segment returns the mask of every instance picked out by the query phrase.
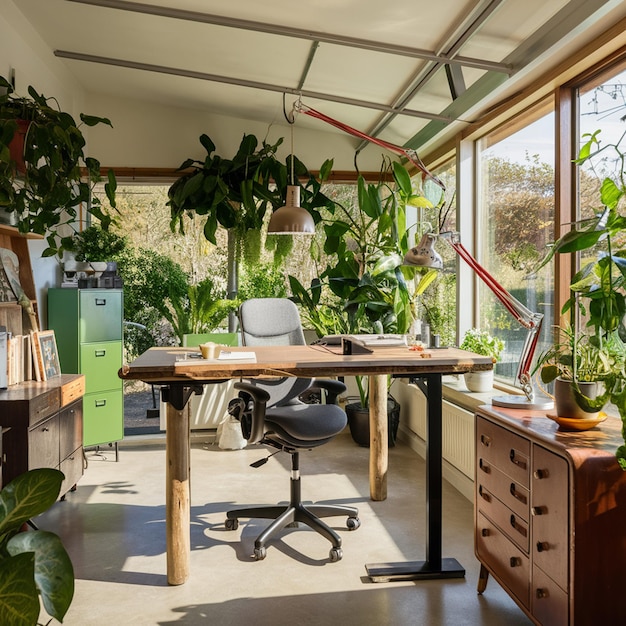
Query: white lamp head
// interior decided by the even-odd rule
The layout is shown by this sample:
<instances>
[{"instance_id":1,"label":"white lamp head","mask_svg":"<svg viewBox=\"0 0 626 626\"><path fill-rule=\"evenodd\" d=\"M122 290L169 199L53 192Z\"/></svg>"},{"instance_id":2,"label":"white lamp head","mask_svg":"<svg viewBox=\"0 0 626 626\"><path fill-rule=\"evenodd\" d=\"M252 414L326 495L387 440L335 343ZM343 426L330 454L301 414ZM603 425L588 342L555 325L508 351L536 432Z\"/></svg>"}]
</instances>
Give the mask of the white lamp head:
<instances>
[{"instance_id":1,"label":"white lamp head","mask_svg":"<svg viewBox=\"0 0 626 626\"><path fill-rule=\"evenodd\" d=\"M286 202L285 206L281 207L274 212L271 217L268 228L268 233L275 234L309 234L311 235L315 233L315 226L313 218L309 212L300 207L300 187L297 185L291 185L287 186Z\"/></svg>"}]
</instances>

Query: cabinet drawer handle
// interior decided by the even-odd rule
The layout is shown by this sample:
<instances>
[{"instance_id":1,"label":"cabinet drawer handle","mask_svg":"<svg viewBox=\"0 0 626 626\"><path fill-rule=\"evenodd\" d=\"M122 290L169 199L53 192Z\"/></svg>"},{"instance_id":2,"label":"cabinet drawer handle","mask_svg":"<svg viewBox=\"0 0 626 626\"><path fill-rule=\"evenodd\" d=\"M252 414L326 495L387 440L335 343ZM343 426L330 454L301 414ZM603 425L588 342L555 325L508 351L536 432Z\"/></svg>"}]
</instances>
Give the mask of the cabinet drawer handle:
<instances>
[{"instance_id":1,"label":"cabinet drawer handle","mask_svg":"<svg viewBox=\"0 0 626 626\"><path fill-rule=\"evenodd\" d=\"M542 469L537 469L533 474L534 478L538 480L544 479L548 477L549 473L548 474L548 470Z\"/></svg>"},{"instance_id":2,"label":"cabinet drawer handle","mask_svg":"<svg viewBox=\"0 0 626 626\"><path fill-rule=\"evenodd\" d=\"M517 491L515 483L511 483L510 488L510 492L513 497L522 503L525 504L527 503L527 499L525 495L524 494Z\"/></svg>"},{"instance_id":3,"label":"cabinet drawer handle","mask_svg":"<svg viewBox=\"0 0 626 626\"><path fill-rule=\"evenodd\" d=\"M106 400L96 400L95 403L95 407L102 407L106 406Z\"/></svg>"},{"instance_id":4,"label":"cabinet drawer handle","mask_svg":"<svg viewBox=\"0 0 626 626\"><path fill-rule=\"evenodd\" d=\"M535 506L531 508L531 514L534 516L538 516L547 513L547 507L543 506Z\"/></svg>"},{"instance_id":5,"label":"cabinet drawer handle","mask_svg":"<svg viewBox=\"0 0 626 626\"><path fill-rule=\"evenodd\" d=\"M41 432L49 432L49 428L47 427L42 427Z\"/></svg>"},{"instance_id":6,"label":"cabinet drawer handle","mask_svg":"<svg viewBox=\"0 0 626 626\"><path fill-rule=\"evenodd\" d=\"M104 349L102 350L95 350L95 357L105 357L106 355L106 350Z\"/></svg>"},{"instance_id":7,"label":"cabinet drawer handle","mask_svg":"<svg viewBox=\"0 0 626 626\"><path fill-rule=\"evenodd\" d=\"M480 485L478 491L479 495L487 502L491 502L491 496L487 493L484 492L483 489L482 485Z\"/></svg>"},{"instance_id":8,"label":"cabinet drawer handle","mask_svg":"<svg viewBox=\"0 0 626 626\"><path fill-rule=\"evenodd\" d=\"M518 567L522 565L522 562L520 557L511 557L510 560L510 566L511 568L516 567Z\"/></svg>"},{"instance_id":9,"label":"cabinet drawer handle","mask_svg":"<svg viewBox=\"0 0 626 626\"><path fill-rule=\"evenodd\" d=\"M549 550L550 546L548 542L543 542L539 541L541 542L537 542L536 549L537 547L537 552L545 552Z\"/></svg>"},{"instance_id":10,"label":"cabinet drawer handle","mask_svg":"<svg viewBox=\"0 0 626 626\"><path fill-rule=\"evenodd\" d=\"M490 536L490 532L488 528L485 528L481 529L481 535L482 537L486 537Z\"/></svg>"},{"instance_id":11,"label":"cabinet drawer handle","mask_svg":"<svg viewBox=\"0 0 626 626\"><path fill-rule=\"evenodd\" d=\"M487 463L481 458L479 461L479 468L485 473L489 474L491 471L491 469L488 463Z\"/></svg>"},{"instance_id":12,"label":"cabinet drawer handle","mask_svg":"<svg viewBox=\"0 0 626 626\"><path fill-rule=\"evenodd\" d=\"M518 458L514 449L510 449L510 459L512 463L516 465L522 469L526 469L527 467L526 459L522 457L523 458Z\"/></svg>"},{"instance_id":13,"label":"cabinet drawer handle","mask_svg":"<svg viewBox=\"0 0 626 626\"><path fill-rule=\"evenodd\" d=\"M104 298L96 298L95 301L95 305L98 306L106 306L106 299Z\"/></svg>"},{"instance_id":14,"label":"cabinet drawer handle","mask_svg":"<svg viewBox=\"0 0 626 626\"><path fill-rule=\"evenodd\" d=\"M545 589L541 588L537 588L536 591L536 598L539 599L544 599L549 597L548 591Z\"/></svg>"},{"instance_id":15,"label":"cabinet drawer handle","mask_svg":"<svg viewBox=\"0 0 626 626\"><path fill-rule=\"evenodd\" d=\"M491 444L491 438L486 435L482 434L481 433L480 440L481 444L485 446L485 447L489 447Z\"/></svg>"},{"instance_id":16,"label":"cabinet drawer handle","mask_svg":"<svg viewBox=\"0 0 626 626\"><path fill-rule=\"evenodd\" d=\"M510 519L510 523L513 528L523 536L526 537L527 535L527 529L517 521L515 515L511 515Z\"/></svg>"}]
</instances>

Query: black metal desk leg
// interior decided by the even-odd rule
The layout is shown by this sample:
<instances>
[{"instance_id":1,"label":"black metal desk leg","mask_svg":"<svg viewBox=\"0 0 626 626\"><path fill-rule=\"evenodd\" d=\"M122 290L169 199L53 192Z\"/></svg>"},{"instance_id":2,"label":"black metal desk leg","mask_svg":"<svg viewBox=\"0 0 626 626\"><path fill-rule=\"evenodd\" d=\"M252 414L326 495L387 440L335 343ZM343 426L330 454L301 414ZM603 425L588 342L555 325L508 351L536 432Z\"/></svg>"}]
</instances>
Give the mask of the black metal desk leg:
<instances>
[{"instance_id":1,"label":"black metal desk leg","mask_svg":"<svg viewBox=\"0 0 626 626\"><path fill-rule=\"evenodd\" d=\"M426 529L426 560L401 563L382 563L366 565L366 571L373 582L385 582L407 580L461 578L466 574L464 568L454 558L442 558L442 388L442 374L423 374L416 382L427 397L427 437L426 460L426 508L427 512Z\"/></svg>"}]
</instances>

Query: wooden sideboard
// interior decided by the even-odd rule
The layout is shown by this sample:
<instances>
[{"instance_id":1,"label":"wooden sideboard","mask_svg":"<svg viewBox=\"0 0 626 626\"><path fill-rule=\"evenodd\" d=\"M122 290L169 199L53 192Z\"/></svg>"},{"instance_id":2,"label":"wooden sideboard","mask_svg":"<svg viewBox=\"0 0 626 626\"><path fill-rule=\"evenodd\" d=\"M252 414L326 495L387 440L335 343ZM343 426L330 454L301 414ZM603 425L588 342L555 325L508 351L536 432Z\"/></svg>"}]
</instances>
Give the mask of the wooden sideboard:
<instances>
[{"instance_id":1,"label":"wooden sideboard","mask_svg":"<svg viewBox=\"0 0 626 626\"><path fill-rule=\"evenodd\" d=\"M85 387L84 376L66 374L45 382L28 381L0 391L0 426L2 430L2 486L26 470L49 467L61 470L66 476L61 488L60 497L74 487L83 474L83 434L82 401Z\"/></svg>"},{"instance_id":2,"label":"wooden sideboard","mask_svg":"<svg viewBox=\"0 0 626 626\"><path fill-rule=\"evenodd\" d=\"M616 622L623 613L623 594L626 587L626 473L621 470L615 458L615 451L622 443L620 419L611 417L594 429L583 432L563 432L545 413L483 406L476 413L475 527L475 553L481 564L478 593L485 592L490 573L535 623L547 626L580 625Z\"/></svg>"}]
</instances>

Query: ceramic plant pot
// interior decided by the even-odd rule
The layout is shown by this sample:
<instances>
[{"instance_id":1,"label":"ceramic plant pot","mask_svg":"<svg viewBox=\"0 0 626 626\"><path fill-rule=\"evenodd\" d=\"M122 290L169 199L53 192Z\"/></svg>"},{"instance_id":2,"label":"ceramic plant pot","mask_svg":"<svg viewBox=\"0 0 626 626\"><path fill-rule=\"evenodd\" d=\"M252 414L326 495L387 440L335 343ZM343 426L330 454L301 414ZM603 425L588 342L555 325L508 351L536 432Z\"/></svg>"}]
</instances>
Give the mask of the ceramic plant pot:
<instances>
[{"instance_id":1,"label":"ceramic plant pot","mask_svg":"<svg viewBox=\"0 0 626 626\"><path fill-rule=\"evenodd\" d=\"M347 404L345 407L348 423L353 440L359 445L363 447L370 447L369 407L364 408L359 402ZM393 399L389 397L387 406L388 420L388 447L394 447L396 440L400 417L400 405Z\"/></svg>"},{"instance_id":2,"label":"ceramic plant pot","mask_svg":"<svg viewBox=\"0 0 626 626\"><path fill-rule=\"evenodd\" d=\"M555 408L557 416L570 418L593 419L597 418L599 411L591 413L583 410L576 401L571 381L563 379L559 377L554 382L554 388ZM589 398L594 398L601 392L599 383L593 382L579 382L578 385L582 393Z\"/></svg>"},{"instance_id":3,"label":"ceramic plant pot","mask_svg":"<svg viewBox=\"0 0 626 626\"><path fill-rule=\"evenodd\" d=\"M473 392L482 393L490 391L493 387L494 377L494 370L488 370L486 371L468 372L464 374L464 381L469 391Z\"/></svg>"}]
</instances>

